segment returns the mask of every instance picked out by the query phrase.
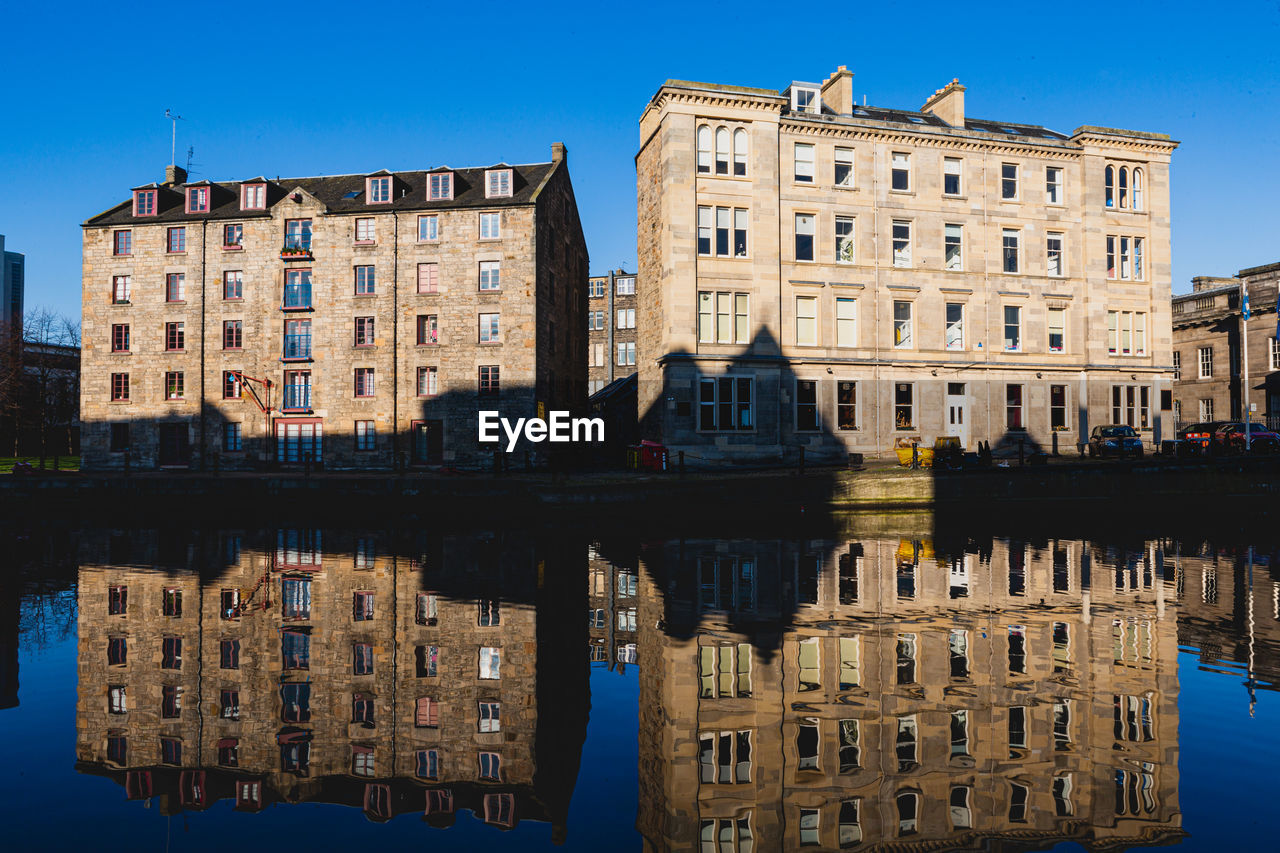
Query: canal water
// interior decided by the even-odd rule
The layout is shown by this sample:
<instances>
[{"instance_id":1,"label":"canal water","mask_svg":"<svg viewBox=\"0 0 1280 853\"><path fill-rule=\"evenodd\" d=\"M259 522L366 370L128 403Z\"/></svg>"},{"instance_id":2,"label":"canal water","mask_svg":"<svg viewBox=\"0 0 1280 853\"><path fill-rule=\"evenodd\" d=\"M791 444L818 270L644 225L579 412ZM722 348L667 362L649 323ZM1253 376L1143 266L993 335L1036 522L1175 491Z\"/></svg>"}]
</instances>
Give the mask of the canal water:
<instances>
[{"instance_id":1,"label":"canal water","mask_svg":"<svg viewBox=\"0 0 1280 853\"><path fill-rule=\"evenodd\" d=\"M580 528L370 529L305 528L9 531L0 628L0 726L8 759L1 801L6 849L220 850L237 849L630 850L747 853L802 849L1122 850L1172 844L1191 850L1273 849L1276 830L1275 783L1280 744L1280 571L1275 533L1114 532L1092 538L1047 523L1007 532L910 515L833 518L788 529L645 531Z\"/></svg>"}]
</instances>

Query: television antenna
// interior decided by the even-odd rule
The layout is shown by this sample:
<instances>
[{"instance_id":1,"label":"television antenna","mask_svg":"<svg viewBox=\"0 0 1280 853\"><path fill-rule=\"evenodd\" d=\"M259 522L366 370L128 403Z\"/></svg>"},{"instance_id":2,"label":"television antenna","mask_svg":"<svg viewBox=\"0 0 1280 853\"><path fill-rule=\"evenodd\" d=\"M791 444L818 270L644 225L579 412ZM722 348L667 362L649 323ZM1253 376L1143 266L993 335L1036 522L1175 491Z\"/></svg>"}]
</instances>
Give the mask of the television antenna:
<instances>
[{"instance_id":1,"label":"television antenna","mask_svg":"<svg viewBox=\"0 0 1280 853\"><path fill-rule=\"evenodd\" d=\"M176 124L177 120L184 120L182 116L176 114L170 109L165 109L165 117L171 120L172 126L171 151L171 164L176 165Z\"/></svg>"}]
</instances>

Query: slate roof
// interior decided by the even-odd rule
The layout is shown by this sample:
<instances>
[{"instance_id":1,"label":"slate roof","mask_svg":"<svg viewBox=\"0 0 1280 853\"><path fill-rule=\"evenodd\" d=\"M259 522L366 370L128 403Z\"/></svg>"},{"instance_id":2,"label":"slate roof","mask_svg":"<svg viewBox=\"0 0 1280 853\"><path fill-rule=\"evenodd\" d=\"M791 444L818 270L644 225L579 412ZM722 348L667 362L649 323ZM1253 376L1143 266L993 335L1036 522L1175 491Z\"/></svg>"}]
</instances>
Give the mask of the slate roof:
<instances>
[{"instance_id":1,"label":"slate roof","mask_svg":"<svg viewBox=\"0 0 1280 853\"><path fill-rule=\"evenodd\" d=\"M550 162L511 166L503 164L477 168L451 169L445 166L430 170L391 173L384 170L354 175L264 179L224 182L196 181L172 187L150 184L135 189L158 188L157 215L138 218L132 215L133 197L83 222L84 227L241 219L270 216L272 207L299 187L316 197L331 214L345 214L528 205L534 202L534 192L558 164ZM500 198L486 198L484 178L487 169L512 168L512 196ZM365 178L388 174L393 176L393 201L385 204L367 204L365 198ZM210 211L206 213L185 213L185 187L198 185L212 186ZM265 182L267 186L267 210L240 210L241 185ZM453 173L453 199L427 201L428 175L449 171Z\"/></svg>"}]
</instances>

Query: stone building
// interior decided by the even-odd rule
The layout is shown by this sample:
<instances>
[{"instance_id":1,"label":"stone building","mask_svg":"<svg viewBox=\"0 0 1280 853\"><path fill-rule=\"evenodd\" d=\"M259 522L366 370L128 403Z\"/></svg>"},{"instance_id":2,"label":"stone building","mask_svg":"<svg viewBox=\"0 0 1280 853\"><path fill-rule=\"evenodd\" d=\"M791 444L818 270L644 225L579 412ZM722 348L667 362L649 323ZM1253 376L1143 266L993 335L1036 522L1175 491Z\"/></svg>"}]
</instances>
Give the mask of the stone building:
<instances>
[{"instance_id":1,"label":"stone building","mask_svg":"<svg viewBox=\"0 0 1280 853\"><path fill-rule=\"evenodd\" d=\"M625 667L637 663L637 594L639 579L638 567L614 563L593 545L588 547L588 613L589 657L592 663L602 663L611 671L625 671Z\"/></svg>"},{"instance_id":2,"label":"stone building","mask_svg":"<svg viewBox=\"0 0 1280 853\"><path fill-rule=\"evenodd\" d=\"M876 850L1031 849L1072 840L1092 850L1169 843L1183 836L1179 803L1177 617L1167 558L1154 546L1126 553L1077 541L960 543L945 553L926 538L877 535L852 541L683 540L654 546L643 556L640 595L640 827L650 851L834 850L857 845Z\"/></svg>"},{"instance_id":3,"label":"stone building","mask_svg":"<svg viewBox=\"0 0 1280 853\"><path fill-rule=\"evenodd\" d=\"M601 276L593 276L589 279L588 324L588 394L592 395L616 380L636 372L636 275L617 268Z\"/></svg>"},{"instance_id":4,"label":"stone building","mask_svg":"<svg viewBox=\"0 0 1280 853\"><path fill-rule=\"evenodd\" d=\"M705 462L783 457L803 446L815 455L885 452L899 440L955 436L969 449L979 441L1076 446L1096 424L1130 423L1150 442L1161 438L1171 376L1169 166L1175 145L1166 135L1083 125L1068 135L1034 125L974 119L965 114L965 88L954 81L930 96L919 111L860 106L855 99L851 73L842 67L822 83L791 82L783 91L671 80L662 85L641 114L638 170L638 277L644 293L637 310L641 415L647 435Z\"/></svg>"},{"instance_id":5,"label":"stone building","mask_svg":"<svg viewBox=\"0 0 1280 853\"><path fill-rule=\"evenodd\" d=\"M1242 400L1247 399L1253 419L1280 429L1280 347L1277 343L1277 290L1280 283L1280 262L1239 271L1235 277L1197 277L1192 280L1192 292L1172 297L1174 386L1173 391L1175 418L1182 423L1244 419ZM1247 289L1250 311L1247 348L1249 387L1244 393L1243 330L1242 296Z\"/></svg>"},{"instance_id":6,"label":"stone building","mask_svg":"<svg viewBox=\"0 0 1280 853\"><path fill-rule=\"evenodd\" d=\"M568 619L581 626L583 566L547 556L526 538L491 534L420 538L404 549L390 536L352 531L282 528L269 537L224 530L213 543L188 542L168 532L123 535L88 542L79 575L77 768L117 780L131 799L158 797L166 813L204 809L225 798L241 810L256 811L276 802L324 802L353 806L379 822L410 811L437 825L450 825L462 809L501 829L526 819L550 822L554 838L563 840L585 732L588 668L579 651L586 632L566 631Z\"/></svg>"},{"instance_id":7,"label":"stone building","mask_svg":"<svg viewBox=\"0 0 1280 853\"><path fill-rule=\"evenodd\" d=\"M183 169L169 166L165 181L134 188L132 198L83 223L84 465L92 468L172 466L239 468L313 461L332 468L389 469L398 464L467 464L486 459L494 446L478 443L477 410L486 408L525 418L545 409L581 411L585 405L587 255L563 144L555 143L550 163L322 177L189 182Z\"/></svg>"},{"instance_id":8,"label":"stone building","mask_svg":"<svg viewBox=\"0 0 1280 853\"><path fill-rule=\"evenodd\" d=\"M13 347L21 340L25 290L25 254L5 250L5 236L0 233L0 344Z\"/></svg>"}]
</instances>

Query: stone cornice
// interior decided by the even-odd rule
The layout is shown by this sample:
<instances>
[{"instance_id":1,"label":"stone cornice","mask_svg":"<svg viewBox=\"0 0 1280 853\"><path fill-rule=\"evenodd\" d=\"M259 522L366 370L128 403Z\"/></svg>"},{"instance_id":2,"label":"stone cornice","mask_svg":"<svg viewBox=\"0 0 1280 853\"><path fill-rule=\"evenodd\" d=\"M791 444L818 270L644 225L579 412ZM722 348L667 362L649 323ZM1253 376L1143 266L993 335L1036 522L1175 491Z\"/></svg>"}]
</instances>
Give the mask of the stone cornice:
<instances>
[{"instance_id":1,"label":"stone cornice","mask_svg":"<svg viewBox=\"0 0 1280 853\"><path fill-rule=\"evenodd\" d=\"M1072 142L1080 146L1093 145L1110 149L1169 156L1179 146L1179 142L1167 139L1140 137L1132 137L1085 131L1072 136Z\"/></svg>"},{"instance_id":2,"label":"stone cornice","mask_svg":"<svg viewBox=\"0 0 1280 853\"><path fill-rule=\"evenodd\" d=\"M688 88L664 85L646 107L645 114L652 110L664 111L674 104L678 104L715 109L728 109L751 110L778 115L787 102L782 96L766 94L762 90L760 94L755 94L753 90L740 91L713 89Z\"/></svg>"},{"instance_id":3,"label":"stone cornice","mask_svg":"<svg viewBox=\"0 0 1280 853\"><path fill-rule=\"evenodd\" d=\"M966 152L988 152L1008 155L1031 156L1051 159L1072 160L1080 158L1083 151L1066 141L1061 141L1057 144L1024 142L1020 143L1002 139L942 133L931 133L922 129L900 129L877 126L809 122L784 119L780 123L780 132L824 138L891 144L896 143Z\"/></svg>"}]
</instances>

